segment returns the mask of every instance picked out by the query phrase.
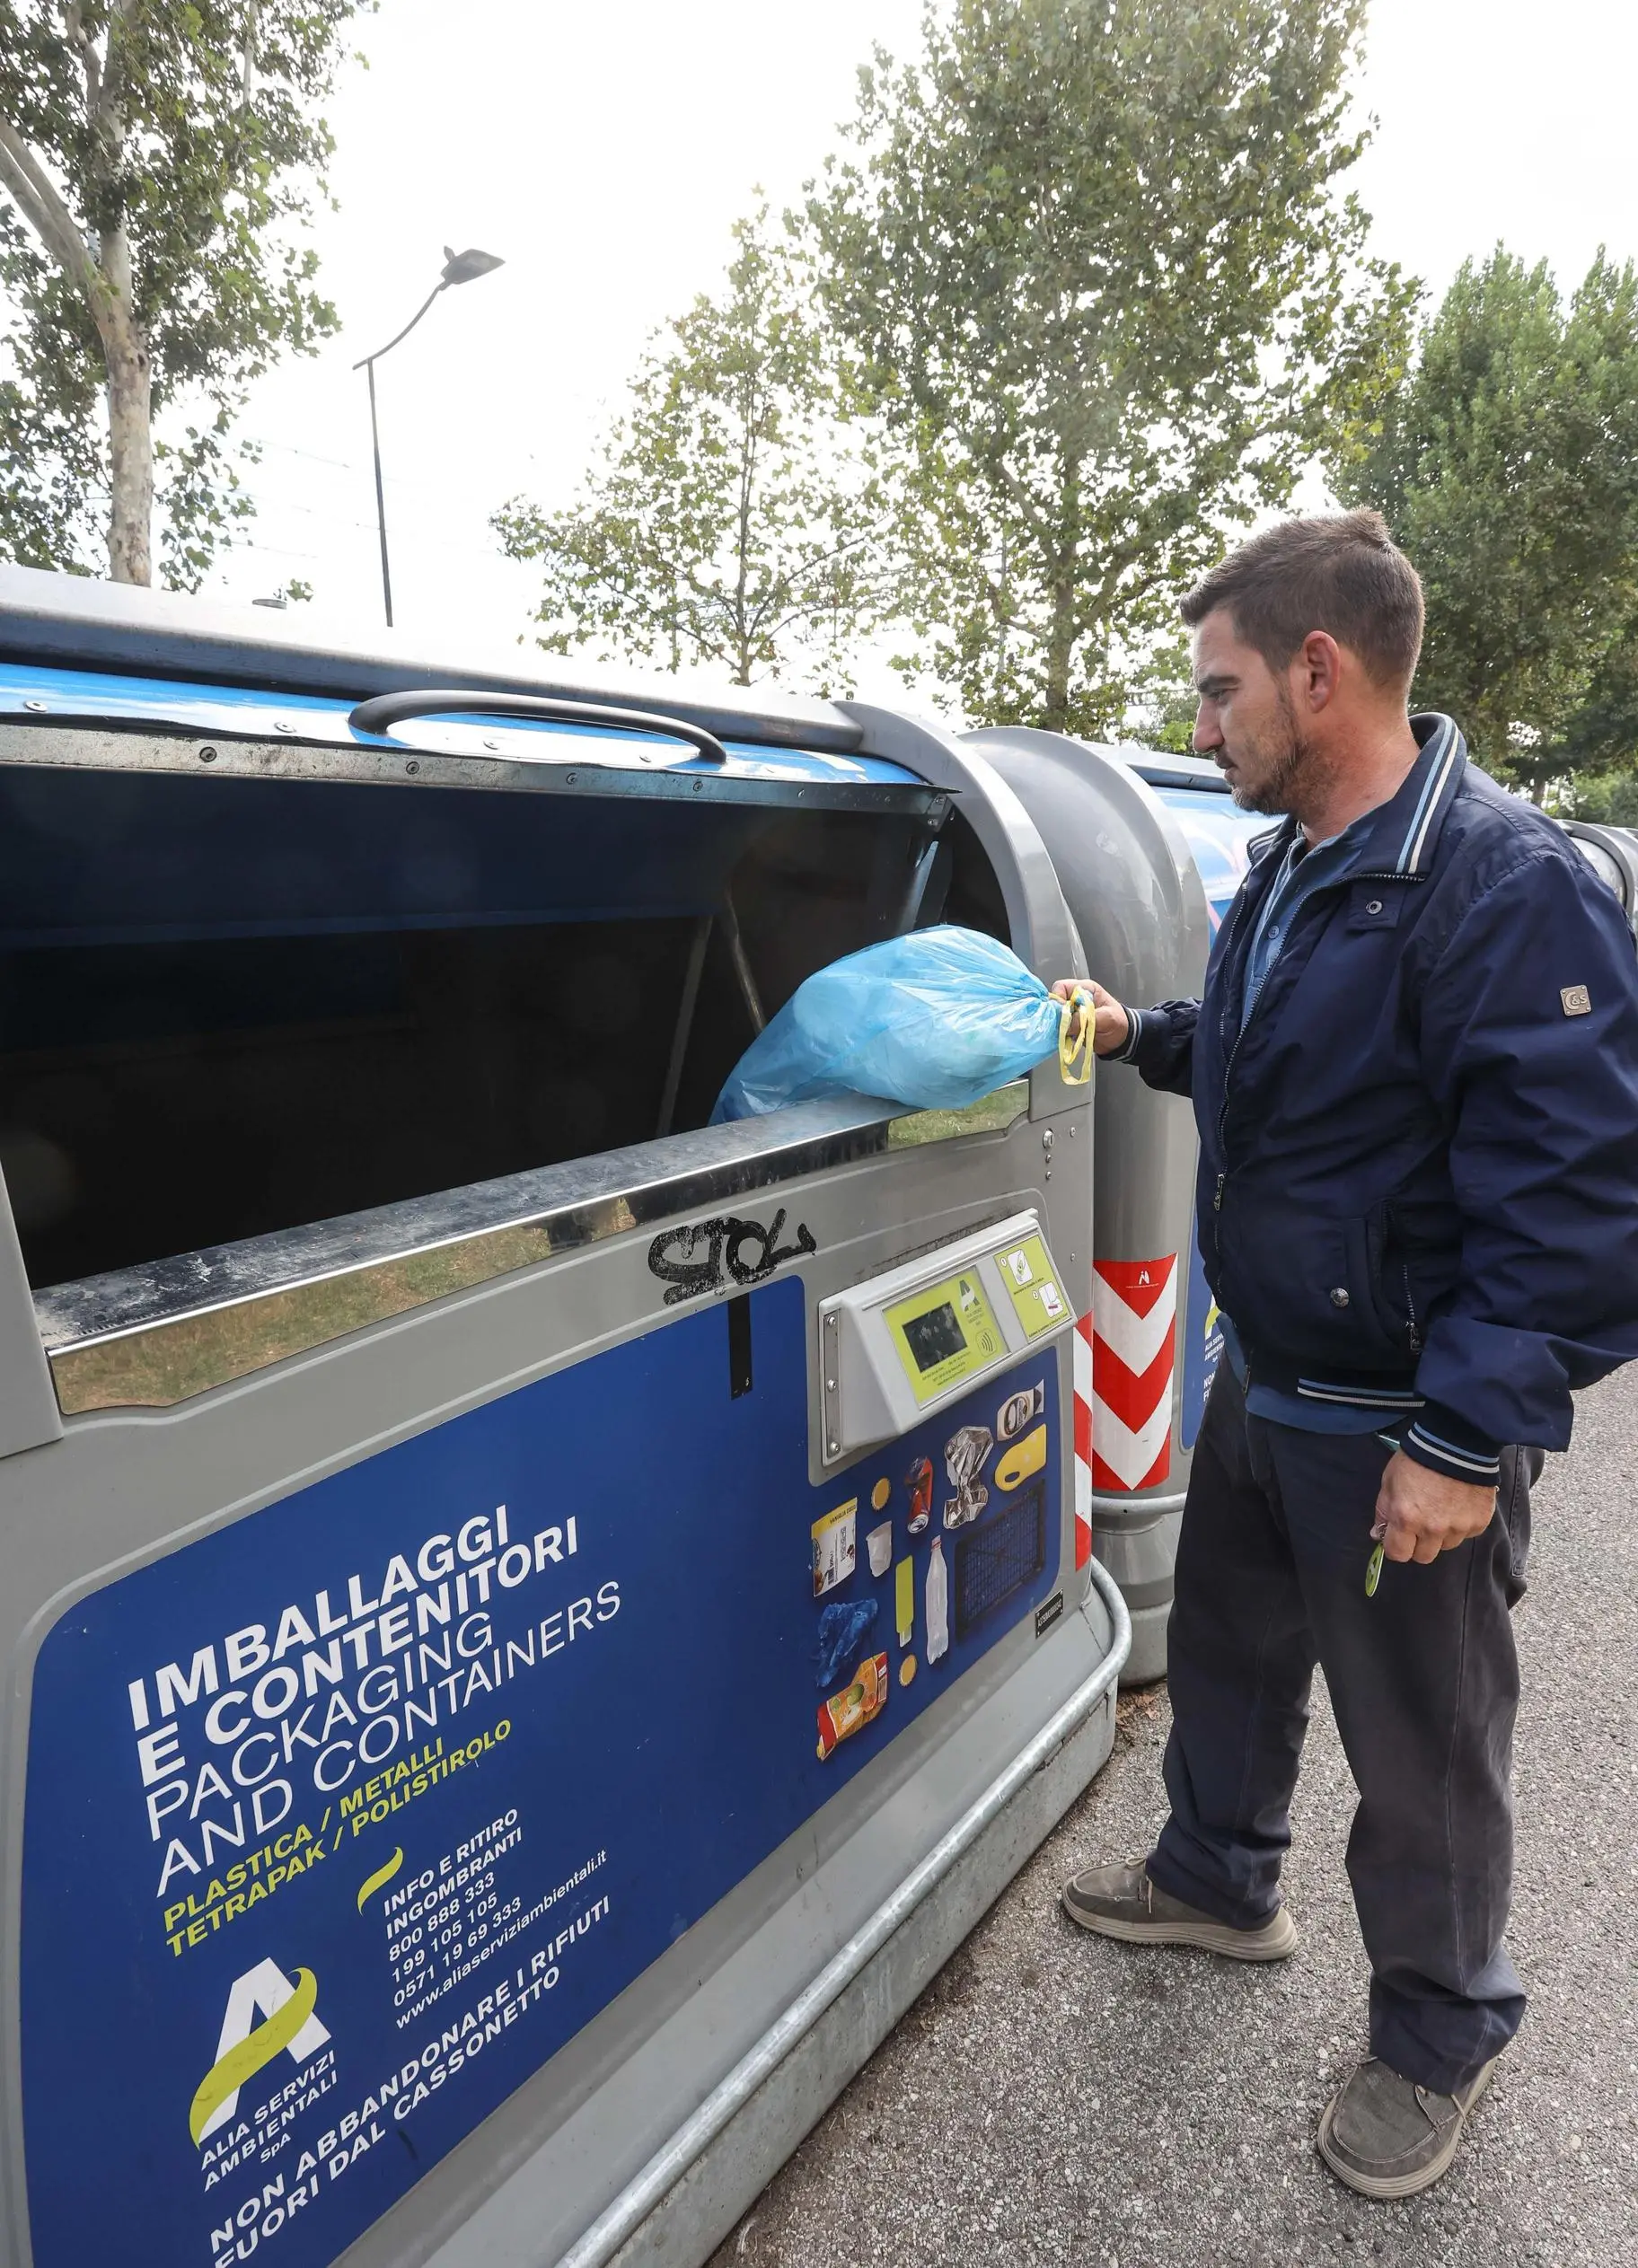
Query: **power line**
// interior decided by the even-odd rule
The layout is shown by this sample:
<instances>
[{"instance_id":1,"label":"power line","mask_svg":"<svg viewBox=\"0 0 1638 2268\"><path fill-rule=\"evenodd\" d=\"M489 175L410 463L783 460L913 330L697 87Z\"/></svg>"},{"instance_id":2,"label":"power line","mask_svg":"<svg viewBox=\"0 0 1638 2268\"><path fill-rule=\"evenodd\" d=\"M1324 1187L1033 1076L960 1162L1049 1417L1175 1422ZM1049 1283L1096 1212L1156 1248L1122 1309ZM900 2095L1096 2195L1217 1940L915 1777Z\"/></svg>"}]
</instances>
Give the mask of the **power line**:
<instances>
[{"instance_id":1,"label":"power line","mask_svg":"<svg viewBox=\"0 0 1638 2268\"><path fill-rule=\"evenodd\" d=\"M421 557L424 550L435 550L440 558L452 556L504 569L515 568L526 570L528 563L513 561L497 548L494 551L480 546L454 542L435 530L427 539L425 546L410 546L408 554L411 558ZM315 560L336 559L340 547L316 550L288 547L245 537L239 538L224 547L224 556L265 555L269 557ZM361 523L348 523L363 532L373 533Z\"/></svg>"},{"instance_id":2,"label":"power line","mask_svg":"<svg viewBox=\"0 0 1638 2268\"><path fill-rule=\"evenodd\" d=\"M349 473L356 473L360 469L352 462L337 460L286 443L263 439L257 444L261 448L273 450Z\"/></svg>"}]
</instances>

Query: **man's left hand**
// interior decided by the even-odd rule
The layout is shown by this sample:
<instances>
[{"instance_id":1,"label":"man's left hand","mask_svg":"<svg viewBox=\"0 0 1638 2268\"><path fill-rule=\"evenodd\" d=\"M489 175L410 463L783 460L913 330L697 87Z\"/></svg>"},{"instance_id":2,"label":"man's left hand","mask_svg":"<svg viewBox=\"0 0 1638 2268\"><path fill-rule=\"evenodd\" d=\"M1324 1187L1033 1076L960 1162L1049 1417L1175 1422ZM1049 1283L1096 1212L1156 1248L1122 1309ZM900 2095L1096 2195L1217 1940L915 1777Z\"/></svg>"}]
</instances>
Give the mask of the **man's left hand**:
<instances>
[{"instance_id":1,"label":"man's left hand","mask_svg":"<svg viewBox=\"0 0 1638 2268\"><path fill-rule=\"evenodd\" d=\"M1384 1470L1377 1504L1374 1534L1380 1538L1387 1559L1427 1564L1488 1527L1495 1508L1497 1490L1493 1483L1476 1485L1461 1481L1427 1467L1396 1450Z\"/></svg>"}]
</instances>

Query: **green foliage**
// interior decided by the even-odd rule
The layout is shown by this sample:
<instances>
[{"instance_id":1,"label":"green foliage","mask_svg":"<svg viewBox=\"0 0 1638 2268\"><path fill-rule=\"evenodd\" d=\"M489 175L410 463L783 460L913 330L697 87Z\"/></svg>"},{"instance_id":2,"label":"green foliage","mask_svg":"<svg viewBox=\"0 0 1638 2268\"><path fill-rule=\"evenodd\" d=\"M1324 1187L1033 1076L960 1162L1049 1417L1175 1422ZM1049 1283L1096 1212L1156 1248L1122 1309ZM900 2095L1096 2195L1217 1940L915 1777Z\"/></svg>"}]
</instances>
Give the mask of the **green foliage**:
<instances>
[{"instance_id":1,"label":"green foliage","mask_svg":"<svg viewBox=\"0 0 1638 2268\"><path fill-rule=\"evenodd\" d=\"M34 564L87 569L95 556L118 474L103 419L111 339L127 338L150 389L153 413L174 409L176 435L156 447L165 579L193 589L249 505L240 491L226 438L247 385L285 350L309 352L337 327L334 308L315 290L316 255L299 240L333 144L317 106L332 87L347 24L374 0L0 0L0 438L15 474L0 491L0 554Z\"/></svg>"},{"instance_id":2,"label":"green foliage","mask_svg":"<svg viewBox=\"0 0 1638 2268\"><path fill-rule=\"evenodd\" d=\"M858 357L858 384L914 462L897 531L911 567L918 664L956 686L970 716L1107 734L1132 699L1134 659L1169 620L1177 592L1220 551L1224 526L1287 500L1297 471L1325 436L1365 418L1404 366L1413 291L1396 274L1364 259L1365 215L1334 186L1361 147L1344 130L1344 80L1362 18L1362 0L956 0L947 13L929 11L922 62L900 69L883 53L862 76L853 161L832 163L807 207L823 252L830 316Z\"/></svg>"},{"instance_id":3,"label":"green foliage","mask_svg":"<svg viewBox=\"0 0 1638 2268\"><path fill-rule=\"evenodd\" d=\"M1334 475L1347 501L1378 504L1422 576L1429 620L1415 699L1455 714L1486 768L1542 797L1554 780L1638 758L1638 277L1599 257L1566 307L1545 264L1530 268L1500 248L1484 264L1466 264L1423 332L1415 372L1392 405L1374 442Z\"/></svg>"},{"instance_id":4,"label":"green foliage","mask_svg":"<svg viewBox=\"0 0 1638 2268\"><path fill-rule=\"evenodd\" d=\"M1176 754L1191 754L1199 699L1193 680L1190 653L1185 640L1178 639L1154 651L1132 686L1132 705L1126 716L1126 736L1159 752Z\"/></svg>"},{"instance_id":5,"label":"green foliage","mask_svg":"<svg viewBox=\"0 0 1638 2268\"><path fill-rule=\"evenodd\" d=\"M1629 769L1607 772L1592 779L1576 781L1572 800L1573 817L1604 824L1638 830L1638 770Z\"/></svg>"},{"instance_id":6,"label":"green foliage","mask_svg":"<svg viewBox=\"0 0 1638 2268\"><path fill-rule=\"evenodd\" d=\"M222 403L212 424L202 431L189 426L181 442L156 442L154 449L163 506L162 531L163 580L169 588L197 592L219 549L231 542L233 526L254 514L254 504L242 486L237 465L227 453L227 438L235 396ZM237 451L239 463L259 462L260 453L253 443L244 443Z\"/></svg>"},{"instance_id":7,"label":"green foliage","mask_svg":"<svg viewBox=\"0 0 1638 2268\"><path fill-rule=\"evenodd\" d=\"M1578 785L1578 794L1602 773L1638 769L1638 613L1622 621L1607 641L1601 640L1598 659L1590 672L1587 690L1569 716L1563 736L1563 769Z\"/></svg>"},{"instance_id":8,"label":"green foliage","mask_svg":"<svg viewBox=\"0 0 1638 2268\"><path fill-rule=\"evenodd\" d=\"M5 340L13 374L0 381L0 556L27 566L88 574L101 534L95 499L105 486L104 454L95 421L101 406L94 387L85 388L83 404L71 398L82 389L70 385L72 350L62 348L60 367L41 340L14 333Z\"/></svg>"},{"instance_id":9,"label":"green foliage","mask_svg":"<svg viewBox=\"0 0 1638 2268\"><path fill-rule=\"evenodd\" d=\"M790 238L770 231L766 208L735 229L735 249L720 296L701 295L647 353L577 502L553 513L517 497L493 517L506 553L542 565L540 645L557 653L591 645L607 655L727 667L735 683L750 684L761 674L803 674L826 690L846 685L845 656L870 628L886 593L877 542L881 491L867 444L847 431L827 338L814 312L805 264Z\"/></svg>"}]
</instances>

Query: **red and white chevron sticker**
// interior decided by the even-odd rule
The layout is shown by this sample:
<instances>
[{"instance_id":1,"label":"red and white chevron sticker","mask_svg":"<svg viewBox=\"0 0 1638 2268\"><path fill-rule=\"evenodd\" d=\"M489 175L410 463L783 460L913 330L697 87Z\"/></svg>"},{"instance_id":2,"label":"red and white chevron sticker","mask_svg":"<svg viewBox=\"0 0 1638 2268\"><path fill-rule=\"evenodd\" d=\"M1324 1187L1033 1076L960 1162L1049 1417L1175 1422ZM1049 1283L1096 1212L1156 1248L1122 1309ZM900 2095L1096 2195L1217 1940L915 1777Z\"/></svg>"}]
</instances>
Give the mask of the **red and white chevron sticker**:
<instances>
[{"instance_id":1,"label":"red and white chevron sticker","mask_svg":"<svg viewBox=\"0 0 1638 2268\"><path fill-rule=\"evenodd\" d=\"M1096 1261L1094 1264L1092 1325L1092 1478L1098 1490L1130 1492L1154 1486L1167 1478L1175 1361L1177 1270L1176 1254L1148 1261Z\"/></svg>"}]
</instances>

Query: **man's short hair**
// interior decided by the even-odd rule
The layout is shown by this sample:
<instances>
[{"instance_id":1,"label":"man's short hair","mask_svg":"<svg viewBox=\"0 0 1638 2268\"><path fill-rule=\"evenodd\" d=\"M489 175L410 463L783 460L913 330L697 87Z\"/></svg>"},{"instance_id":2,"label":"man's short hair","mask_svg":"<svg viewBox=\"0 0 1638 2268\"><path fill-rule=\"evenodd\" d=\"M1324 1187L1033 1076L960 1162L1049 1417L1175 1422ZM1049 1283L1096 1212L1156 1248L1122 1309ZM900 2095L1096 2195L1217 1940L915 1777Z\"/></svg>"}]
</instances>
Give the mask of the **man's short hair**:
<instances>
[{"instance_id":1,"label":"man's short hair","mask_svg":"<svg viewBox=\"0 0 1638 2268\"><path fill-rule=\"evenodd\" d=\"M1252 538L1215 567L1182 602L1181 617L1191 629L1219 608L1229 610L1238 639L1255 648L1275 672L1283 671L1309 633L1322 629L1357 655L1373 681L1386 689L1408 689L1419 658L1424 616L1422 592L1417 573L1393 541L1382 514L1371 508L1343 514L1286 519Z\"/></svg>"}]
</instances>

